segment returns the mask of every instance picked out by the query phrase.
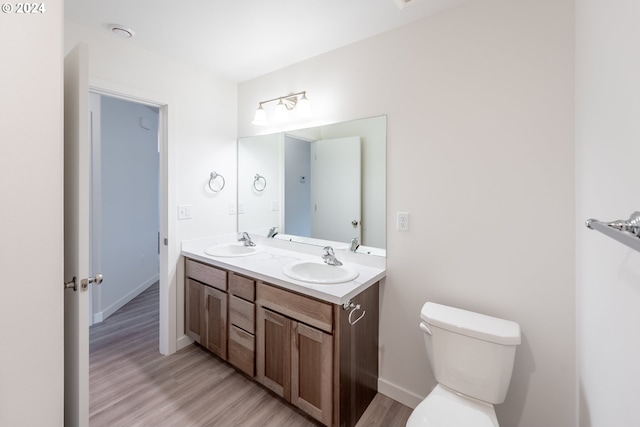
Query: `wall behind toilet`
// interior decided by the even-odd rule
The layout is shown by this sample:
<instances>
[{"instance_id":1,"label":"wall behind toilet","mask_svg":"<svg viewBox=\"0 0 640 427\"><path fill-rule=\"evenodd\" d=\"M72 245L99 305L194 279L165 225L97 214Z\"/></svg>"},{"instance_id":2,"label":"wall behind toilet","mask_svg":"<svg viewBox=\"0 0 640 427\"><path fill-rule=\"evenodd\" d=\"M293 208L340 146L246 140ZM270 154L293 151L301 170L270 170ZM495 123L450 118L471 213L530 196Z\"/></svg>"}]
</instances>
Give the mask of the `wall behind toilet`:
<instances>
[{"instance_id":1,"label":"wall behind toilet","mask_svg":"<svg viewBox=\"0 0 640 427\"><path fill-rule=\"evenodd\" d=\"M380 391L413 407L435 386L427 364L422 335L417 326L422 303L430 300L517 321L523 329L523 342L517 352L513 378L506 402L496 408L502 425L510 427L567 427L576 425L575 360L575 245L573 114L573 1L518 1L485 0L471 2L410 25L307 60L238 85L238 135L245 136L274 131L283 127L258 128L250 124L258 101L305 89L313 104L313 121L287 124L289 128L387 114L387 277L381 289ZM410 211L410 232L395 231L396 211Z\"/></svg>"}]
</instances>

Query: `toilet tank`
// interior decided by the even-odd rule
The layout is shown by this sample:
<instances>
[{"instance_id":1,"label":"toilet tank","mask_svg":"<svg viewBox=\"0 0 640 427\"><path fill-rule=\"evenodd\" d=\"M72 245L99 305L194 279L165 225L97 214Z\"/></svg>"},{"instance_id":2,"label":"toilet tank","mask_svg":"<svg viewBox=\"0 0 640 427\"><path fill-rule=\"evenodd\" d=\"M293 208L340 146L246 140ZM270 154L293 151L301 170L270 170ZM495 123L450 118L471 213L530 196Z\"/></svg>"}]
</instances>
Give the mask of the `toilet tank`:
<instances>
[{"instance_id":1,"label":"toilet tank","mask_svg":"<svg viewBox=\"0 0 640 427\"><path fill-rule=\"evenodd\" d=\"M516 347L521 341L519 325L514 322L427 301L421 310L422 328L425 333L425 341L428 359L436 380L440 383L458 392L492 404L502 403L505 399L512 374Z\"/></svg>"}]
</instances>

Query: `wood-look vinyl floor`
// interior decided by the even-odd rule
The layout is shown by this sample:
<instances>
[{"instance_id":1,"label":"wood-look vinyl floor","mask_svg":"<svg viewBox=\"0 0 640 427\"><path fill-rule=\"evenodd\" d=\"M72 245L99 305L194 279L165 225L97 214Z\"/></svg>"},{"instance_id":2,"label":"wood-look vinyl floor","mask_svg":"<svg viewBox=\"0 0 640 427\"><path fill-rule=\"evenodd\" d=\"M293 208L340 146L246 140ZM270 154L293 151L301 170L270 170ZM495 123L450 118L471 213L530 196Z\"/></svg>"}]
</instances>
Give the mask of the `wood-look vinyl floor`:
<instances>
[{"instance_id":1,"label":"wood-look vinyl floor","mask_svg":"<svg viewBox=\"0 0 640 427\"><path fill-rule=\"evenodd\" d=\"M155 284L106 320L90 328L90 427L191 427L202 426L291 427L319 426L314 420L304 415L262 387L197 345L191 345L170 356L162 356L158 351L158 285ZM379 393L358 422L357 427L404 427L411 412L411 409Z\"/></svg>"}]
</instances>

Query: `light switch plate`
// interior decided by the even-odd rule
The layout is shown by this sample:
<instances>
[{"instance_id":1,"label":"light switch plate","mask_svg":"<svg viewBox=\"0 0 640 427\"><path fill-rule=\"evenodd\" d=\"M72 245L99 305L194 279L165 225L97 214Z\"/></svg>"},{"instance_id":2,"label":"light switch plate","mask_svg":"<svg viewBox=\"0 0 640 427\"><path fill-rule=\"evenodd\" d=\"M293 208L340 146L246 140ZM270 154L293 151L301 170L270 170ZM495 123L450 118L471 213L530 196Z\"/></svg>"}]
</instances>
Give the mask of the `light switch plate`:
<instances>
[{"instance_id":1,"label":"light switch plate","mask_svg":"<svg viewBox=\"0 0 640 427\"><path fill-rule=\"evenodd\" d=\"M178 205L178 220L182 220L191 219L192 217L192 205Z\"/></svg>"}]
</instances>

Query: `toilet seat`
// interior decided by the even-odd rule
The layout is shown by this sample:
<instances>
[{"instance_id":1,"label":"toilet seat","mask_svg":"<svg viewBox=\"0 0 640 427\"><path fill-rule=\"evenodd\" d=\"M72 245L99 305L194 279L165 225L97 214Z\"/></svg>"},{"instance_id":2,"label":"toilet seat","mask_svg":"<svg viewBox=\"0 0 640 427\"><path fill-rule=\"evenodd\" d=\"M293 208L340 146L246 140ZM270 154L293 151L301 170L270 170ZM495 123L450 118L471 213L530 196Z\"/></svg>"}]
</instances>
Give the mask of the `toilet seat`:
<instances>
[{"instance_id":1,"label":"toilet seat","mask_svg":"<svg viewBox=\"0 0 640 427\"><path fill-rule=\"evenodd\" d=\"M438 384L430 394L415 408L407 422L406 427L499 427L495 412L493 405L460 395L439 384Z\"/></svg>"}]
</instances>

